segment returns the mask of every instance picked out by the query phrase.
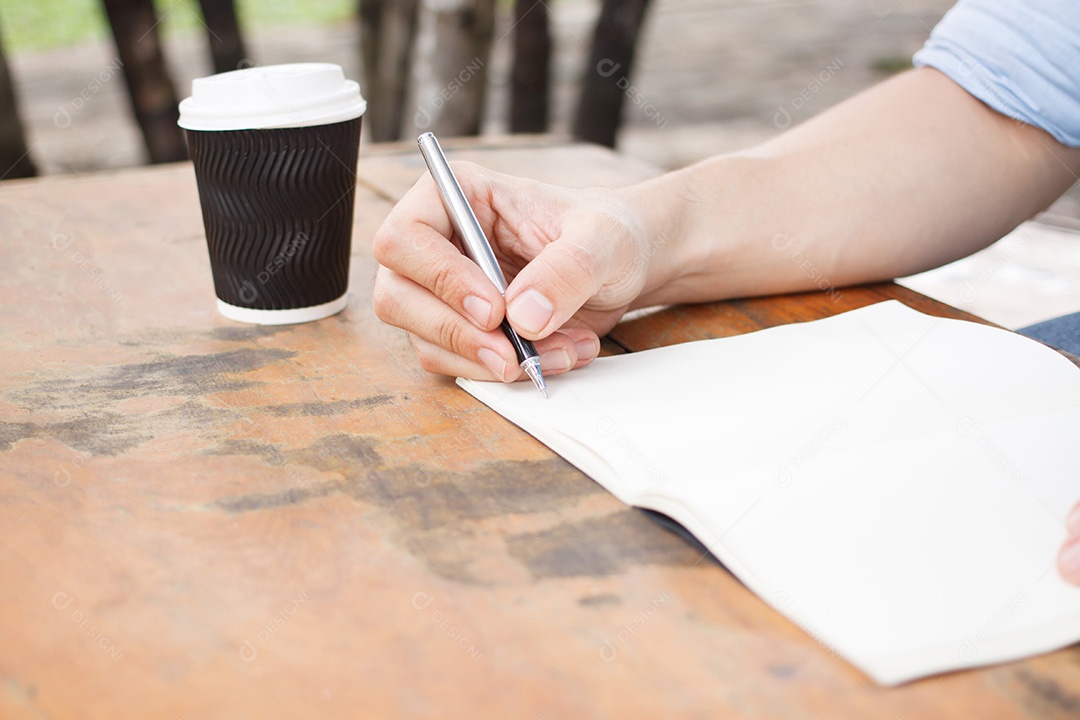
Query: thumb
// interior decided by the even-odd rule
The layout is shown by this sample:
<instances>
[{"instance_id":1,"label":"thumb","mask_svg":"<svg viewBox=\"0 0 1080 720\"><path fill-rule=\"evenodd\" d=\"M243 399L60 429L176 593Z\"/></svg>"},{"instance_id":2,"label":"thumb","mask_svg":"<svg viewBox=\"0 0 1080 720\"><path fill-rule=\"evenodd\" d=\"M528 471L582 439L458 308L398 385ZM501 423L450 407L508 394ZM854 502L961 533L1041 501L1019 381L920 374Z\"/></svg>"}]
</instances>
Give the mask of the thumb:
<instances>
[{"instance_id":1,"label":"thumb","mask_svg":"<svg viewBox=\"0 0 1080 720\"><path fill-rule=\"evenodd\" d=\"M517 275L506 291L507 317L511 325L522 335L531 340L543 338L558 329L602 287L612 265L611 250L616 244L607 242L601 233L566 234L548 245L527 265Z\"/></svg>"}]
</instances>

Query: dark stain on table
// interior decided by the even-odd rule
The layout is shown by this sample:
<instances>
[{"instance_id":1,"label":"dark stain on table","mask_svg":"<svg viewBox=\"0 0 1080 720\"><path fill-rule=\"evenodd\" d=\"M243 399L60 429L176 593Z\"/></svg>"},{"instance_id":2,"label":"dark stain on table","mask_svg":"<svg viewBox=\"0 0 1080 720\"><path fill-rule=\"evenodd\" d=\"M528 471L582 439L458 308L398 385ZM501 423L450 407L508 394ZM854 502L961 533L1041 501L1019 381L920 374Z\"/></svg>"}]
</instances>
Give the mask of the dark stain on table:
<instances>
[{"instance_id":1,"label":"dark stain on table","mask_svg":"<svg viewBox=\"0 0 1080 720\"><path fill-rule=\"evenodd\" d=\"M292 331L296 326L292 325L278 325L274 326L216 327L206 331L209 336L216 340L232 342L244 342L274 335L279 333Z\"/></svg>"},{"instance_id":2,"label":"dark stain on table","mask_svg":"<svg viewBox=\"0 0 1080 720\"><path fill-rule=\"evenodd\" d=\"M289 450L258 439L230 438L240 413L278 418L337 417L393 405L398 397L388 393L320 402L292 402L237 409L202 399L204 395L262 386L244 374L296 357L297 351L252 347L206 354L184 355L162 354L140 362L96 368L66 365L61 371L46 367L26 384L4 394L4 399L31 409L43 407L50 411L50 422L0 423L0 450L26 438L53 438L78 451L97 456L118 456L155 438L196 431L201 437L200 455L252 456L271 468L306 468L337 477L301 484L296 473L286 473L285 488L218 499L209 506L228 513L249 513L290 507L341 494L383 509L396 527L390 537L438 575L464 582L488 582L470 572L480 553L505 552L524 564L535 578L617 574L635 563L690 565L701 557L695 550L635 512L620 510L538 531L496 538L476 524L492 517L558 512L586 497L606 492L558 456L532 461L491 459L461 470L443 469L439 458L389 467L379 449L384 442L405 443L410 450L417 438L390 439L336 432L305 447ZM127 414L118 410L122 402L141 397L186 397L181 404L160 411ZM264 334L261 328L239 328L229 339L249 339Z\"/></svg>"},{"instance_id":3,"label":"dark stain on table","mask_svg":"<svg viewBox=\"0 0 1080 720\"><path fill-rule=\"evenodd\" d=\"M598 576L618 574L633 565L648 564L691 566L702 560L704 555L673 533L663 531L640 512L627 510L554 527L540 532L521 534L506 539L510 554L524 563L536 578L578 576Z\"/></svg>"},{"instance_id":4,"label":"dark stain on table","mask_svg":"<svg viewBox=\"0 0 1080 720\"><path fill-rule=\"evenodd\" d=\"M259 386L260 382L234 377L298 355L295 351L270 348L246 348L230 351L198 355L167 355L143 362L100 368L87 368L82 372L67 366L62 377L45 377L9 394L12 403L29 408L47 407L52 410L98 407L142 396L197 396L226 391L233 391Z\"/></svg>"},{"instance_id":5,"label":"dark stain on table","mask_svg":"<svg viewBox=\"0 0 1080 720\"><path fill-rule=\"evenodd\" d=\"M340 493L383 508L393 507L393 515L402 523L415 530L428 530L510 513L532 513L558 509L578 498L604 492L602 488L580 474L561 458L555 457L540 461L491 461L480 463L466 472L447 471L416 464L388 468L377 449L380 441L372 437L339 433L322 439L308 447L284 452L271 445L246 440L223 443L213 450L212 454L242 454L256 456L273 466L292 465L338 474L342 479L310 484L299 489L291 488L273 493L247 495L219 500L216 505L232 513L295 504L306 499Z\"/></svg>"},{"instance_id":6,"label":"dark stain on table","mask_svg":"<svg viewBox=\"0 0 1080 720\"><path fill-rule=\"evenodd\" d=\"M766 669L770 676L783 680L789 680L793 678L798 674L799 666L792 664L767 664Z\"/></svg>"},{"instance_id":7,"label":"dark stain on table","mask_svg":"<svg viewBox=\"0 0 1080 720\"><path fill-rule=\"evenodd\" d=\"M582 498L604 492L602 488L581 474L560 457L536 461L513 461L499 460L483 462L465 472L433 471L418 465L376 471L374 488L387 499L399 501L394 512L412 527L425 530L454 525L464 520L477 520L509 514L528 514L562 509Z\"/></svg>"},{"instance_id":8,"label":"dark stain on table","mask_svg":"<svg viewBox=\"0 0 1080 720\"><path fill-rule=\"evenodd\" d=\"M325 417L346 414L354 409L369 408L393 403L395 399L393 395L381 394L361 398L326 402L315 402L295 403L261 406L258 411L278 417L306 416Z\"/></svg>"},{"instance_id":9,"label":"dark stain on table","mask_svg":"<svg viewBox=\"0 0 1080 720\"><path fill-rule=\"evenodd\" d=\"M234 416L230 410L212 408L192 400L164 411L137 416L107 411L82 416L77 419L46 423L0 423L0 451L8 449L19 440L33 438L53 438L79 452L95 456L116 456L156 437L174 431L207 428L227 421Z\"/></svg>"},{"instance_id":10,"label":"dark stain on table","mask_svg":"<svg viewBox=\"0 0 1080 720\"><path fill-rule=\"evenodd\" d=\"M0 423L0 451L7 450L18 440L29 438L54 438L78 451L100 456L119 455L155 437L191 430L201 430L236 419L236 411L203 404L198 396L225 391L235 391L263 384L237 376L297 356L294 351L266 348L254 348L199 355L167 355L143 362L99 368L63 367L64 376L52 375L50 367L44 368L36 379L1 396L7 401L31 411L44 409L53 414L75 411L70 419L43 422ZM163 411L139 414L126 414L116 410L117 404L135 397L171 397L189 398L180 405Z\"/></svg>"},{"instance_id":11,"label":"dark stain on table","mask_svg":"<svg viewBox=\"0 0 1080 720\"><path fill-rule=\"evenodd\" d=\"M1022 689L1022 697L1024 702L1032 711L1035 716L1074 718L1080 717L1080 697L1073 688L1066 687L1050 676L1039 676L1019 667L1014 674Z\"/></svg>"},{"instance_id":12,"label":"dark stain on table","mask_svg":"<svg viewBox=\"0 0 1080 720\"><path fill-rule=\"evenodd\" d=\"M585 497L606 492L559 457L536 461L493 460L476 464L465 472L450 471L414 464L387 468L378 450L380 441L369 436L334 434L302 449L287 451L251 441L237 441L214 451L253 455L274 466L303 466L340 476L336 479L285 488L274 492L247 494L218 500L213 506L228 513L243 513L287 507L335 495L345 495L383 509L397 527L394 536L401 545L438 575L463 582L482 582L468 570L475 560L473 553L491 551L471 549L468 540L478 534L476 522L511 514L531 514L559 511ZM602 576L619 573L636 564L694 565L703 555L673 533L667 532L639 512L626 509L540 531L508 536L503 540L510 555L525 564L534 577Z\"/></svg>"},{"instance_id":13,"label":"dark stain on table","mask_svg":"<svg viewBox=\"0 0 1080 720\"><path fill-rule=\"evenodd\" d=\"M216 502L216 506L231 513L240 513L277 508L304 503L314 498L326 496L340 490L340 486L336 483L320 483L315 485L300 487L292 487L275 493L253 494L248 494L233 498L222 499Z\"/></svg>"},{"instance_id":14,"label":"dark stain on table","mask_svg":"<svg viewBox=\"0 0 1080 720\"><path fill-rule=\"evenodd\" d=\"M622 598L617 595L610 593L601 593L601 594L585 596L578 599L578 604L585 607L602 607L617 606L622 604Z\"/></svg>"}]
</instances>

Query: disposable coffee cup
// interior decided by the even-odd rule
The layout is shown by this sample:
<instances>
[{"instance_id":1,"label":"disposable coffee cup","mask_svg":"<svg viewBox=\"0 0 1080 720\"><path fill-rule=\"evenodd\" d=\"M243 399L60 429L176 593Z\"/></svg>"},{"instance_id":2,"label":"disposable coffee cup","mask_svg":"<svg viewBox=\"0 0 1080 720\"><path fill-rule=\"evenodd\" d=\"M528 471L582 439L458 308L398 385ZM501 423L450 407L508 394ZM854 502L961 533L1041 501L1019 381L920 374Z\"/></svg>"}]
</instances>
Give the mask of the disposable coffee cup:
<instances>
[{"instance_id":1,"label":"disposable coffee cup","mask_svg":"<svg viewBox=\"0 0 1080 720\"><path fill-rule=\"evenodd\" d=\"M219 312L228 319L270 325L314 321L337 313L346 307L355 191L356 166L362 118L367 106L357 83L346 79L340 66L321 62L247 68L193 80L191 96L180 103L179 125L185 129L196 176Z\"/></svg>"}]
</instances>

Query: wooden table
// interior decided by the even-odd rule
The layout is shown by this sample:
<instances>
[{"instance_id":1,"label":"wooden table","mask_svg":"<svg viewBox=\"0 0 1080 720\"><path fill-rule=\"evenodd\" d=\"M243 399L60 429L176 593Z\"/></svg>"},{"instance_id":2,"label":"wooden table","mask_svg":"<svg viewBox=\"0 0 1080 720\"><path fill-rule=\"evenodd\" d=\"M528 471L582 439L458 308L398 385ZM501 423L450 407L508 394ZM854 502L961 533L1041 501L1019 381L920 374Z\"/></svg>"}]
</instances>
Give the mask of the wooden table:
<instances>
[{"instance_id":1,"label":"wooden table","mask_svg":"<svg viewBox=\"0 0 1080 720\"><path fill-rule=\"evenodd\" d=\"M186 164L87 176L4 183L0 193L2 351L0 393L0 718L493 717L1076 718L1080 713L1080 647L1025 661L935 678L882 690L758 599L696 547L615 499L537 442L453 386L420 370L403 333L383 325L373 316L371 237L392 204L424 169L412 143L361 149L350 304L343 314L317 323L284 327L245 326L216 314L192 167ZM964 314L890 283L825 293L675 308L625 323L614 330L610 347L634 350L818 318L892 297L944 317ZM653 174L651 169L597 148L517 140L514 144L471 144L452 153L505 171L585 185L627 183Z\"/></svg>"}]
</instances>

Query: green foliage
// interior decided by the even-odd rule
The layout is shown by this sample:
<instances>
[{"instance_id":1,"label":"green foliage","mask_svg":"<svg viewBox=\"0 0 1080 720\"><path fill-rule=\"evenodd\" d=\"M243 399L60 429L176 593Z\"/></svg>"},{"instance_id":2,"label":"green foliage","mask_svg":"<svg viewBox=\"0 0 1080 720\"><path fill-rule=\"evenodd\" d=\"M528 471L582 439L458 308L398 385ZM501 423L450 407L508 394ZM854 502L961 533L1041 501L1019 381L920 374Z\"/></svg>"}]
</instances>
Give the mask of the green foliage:
<instances>
[{"instance_id":1,"label":"green foliage","mask_svg":"<svg viewBox=\"0 0 1080 720\"><path fill-rule=\"evenodd\" d=\"M897 56L885 56L877 58L871 63L871 68L879 72L886 73L896 73L911 69L913 67L910 55L899 55Z\"/></svg>"},{"instance_id":2,"label":"green foliage","mask_svg":"<svg viewBox=\"0 0 1080 720\"><path fill-rule=\"evenodd\" d=\"M0 24L6 51L11 54L27 50L39 50L74 44L93 39L101 39L109 36L103 8L98 0L0 0Z\"/></svg>"},{"instance_id":3,"label":"green foliage","mask_svg":"<svg viewBox=\"0 0 1080 720\"><path fill-rule=\"evenodd\" d=\"M49 49L91 41L108 40L110 34L101 0L0 0L0 25L6 50L10 53ZM357 5L356 0L321 0L317 3L300 0L238 0L238 13L242 28L247 30L274 25L321 24L341 22L354 16ZM155 4L160 21L159 30L165 35L203 30L198 0L156 0Z\"/></svg>"}]
</instances>

